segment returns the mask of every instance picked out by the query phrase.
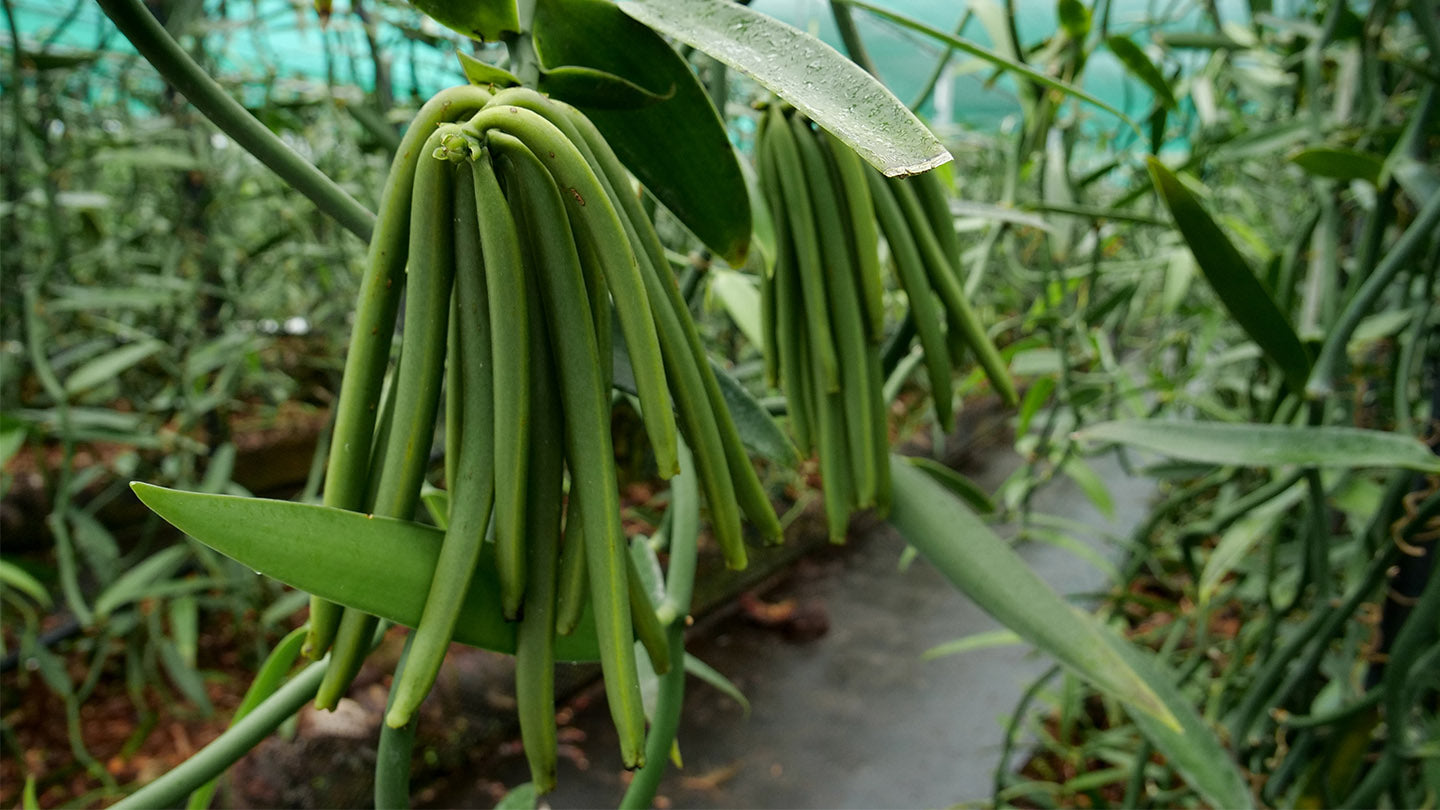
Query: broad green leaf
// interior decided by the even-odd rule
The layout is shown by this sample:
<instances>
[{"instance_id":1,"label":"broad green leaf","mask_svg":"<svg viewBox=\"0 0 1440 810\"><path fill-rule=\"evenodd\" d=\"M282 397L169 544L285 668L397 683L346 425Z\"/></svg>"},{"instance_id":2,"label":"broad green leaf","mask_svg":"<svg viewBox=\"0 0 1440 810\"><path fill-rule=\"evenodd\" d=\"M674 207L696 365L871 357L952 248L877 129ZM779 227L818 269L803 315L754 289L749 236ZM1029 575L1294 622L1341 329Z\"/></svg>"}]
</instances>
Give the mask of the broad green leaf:
<instances>
[{"instance_id":1,"label":"broad green leaf","mask_svg":"<svg viewBox=\"0 0 1440 810\"><path fill-rule=\"evenodd\" d=\"M750 240L751 222L745 183L723 122L693 70L659 35L622 13L608 0L537 0L533 31L534 45L544 69L586 67L619 77L665 100L636 109L608 109L582 97L567 98L557 88L554 94L582 109L595 124L619 158L660 203L673 213L698 239L733 266L742 265Z\"/></svg>"},{"instance_id":2,"label":"broad green leaf","mask_svg":"<svg viewBox=\"0 0 1440 810\"><path fill-rule=\"evenodd\" d=\"M157 552L124 573L97 597L94 605L95 619L102 621L119 608L145 596L152 585L171 576L178 570L190 553L190 548L182 543Z\"/></svg>"},{"instance_id":3,"label":"broad green leaf","mask_svg":"<svg viewBox=\"0 0 1440 810\"><path fill-rule=\"evenodd\" d=\"M51 598L43 585L25 570L10 562L0 559L0 586L17 590L25 594L41 606L47 608L51 605Z\"/></svg>"},{"instance_id":4,"label":"broad green leaf","mask_svg":"<svg viewBox=\"0 0 1440 810\"><path fill-rule=\"evenodd\" d=\"M1110 633L1105 633L1104 638L1109 647L1158 694L1160 700L1171 709L1179 725L1162 722L1146 712L1129 712L1141 732L1165 758L1167 762L1210 806L1238 810L1254 807L1253 799L1243 773L1213 731L1196 712L1190 699L1176 687L1177 677L1172 670L1152 654Z\"/></svg>"},{"instance_id":5,"label":"broad green leaf","mask_svg":"<svg viewBox=\"0 0 1440 810\"><path fill-rule=\"evenodd\" d=\"M1076 432L1076 439L1131 445L1182 459L1229 466L1269 467L1287 465L1334 467L1399 467L1425 472L1440 472L1440 459L1421 442L1409 436L1386 432L1339 426L1302 426L1154 420L1108 421Z\"/></svg>"},{"instance_id":6,"label":"broad green leaf","mask_svg":"<svg viewBox=\"0 0 1440 810\"><path fill-rule=\"evenodd\" d=\"M80 366L67 376L64 383L66 393L74 396L116 379L120 374L157 353L166 345L162 341L149 340L122 346L93 359Z\"/></svg>"},{"instance_id":7,"label":"broad green leaf","mask_svg":"<svg viewBox=\"0 0 1440 810\"><path fill-rule=\"evenodd\" d=\"M1293 391L1302 391L1311 366L1311 359L1293 328L1242 256L1194 196L1169 169L1153 157L1146 159L1157 190L1171 212L1176 224L1194 256L1201 271L1230 315L1280 369Z\"/></svg>"},{"instance_id":8,"label":"broad green leaf","mask_svg":"<svg viewBox=\"0 0 1440 810\"><path fill-rule=\"evenodd\" d=\"M749 715L751 708L749 701L734 683L721 673L703 661L687 652L684 657L684 668L686 672L720 691L740 705L745 715Z\"/></svg>"},{"instance_id":9,"label":"broad green leaf","mask_svg":"<svg viewBox=\"0 0 1440 810\"><path fill-rule=\"evenodd\" d=\"M1289 155L1289 160L1313 176L1342 180L1363 180L1375 185L1378 181L1385 163L1381 158L1354 150L1331 147L1309 147Z\"/></svg>"},{"instance_id":10,"label":"broad green leaf","mask_svg":"<svg viewBox=\"0 0 1440 810\"><path fill-rule=\"evenodd\" d=\"M921 173L951 160L950 154L915 115L877 80L825 43L791 26L729 0L689 0L680 3L663 0L620 0L620 9L638 21L698 49L759 82L856 150L865 160L889 177Z\"/></svg>"},{"instance_id":11,"label":"broad green leaf","mask_svg":"<svg viewBox=\"0 0 1440 810\"><path fill-rule=\"evenodd\" d=\"M921 656L922 660L930 660L982 649L1022 644L1023 640L1012 630L1000 629L974 634L937 645L926 650Z\"/></svg>"},{"instance_id":12,"label":"broad green leaf","mask_svg":"<svg viewBox=\"0 0 1440 810\"><path fill-rule=\"evenodd\" d=\"M1179 729L1176 713L1182 707L1165 705L1145 678L1125 662L1111 646L1108 632L1091 616L1075 609L1032 571L1021 557L960 501L927 474L900 457L892 455L893 504L889 520L909 542L955 585L998 621L1099 688L1144 715L1158 718L1157 724Z\"/></svg>"},{"instance_id":13,"label":"broad green leaf","mask_svg":"<svg viewBox=\"0 0 1440 810\"><path fill-rule=\"evenodd\" d=\"M983 489L961 473L931 458L917 457L905 457L905 462L923 471L952 494L960 498L981 514L991 514L997 511L995 503Z\"/></svg>"},{"instance_id":14,"label":"broad green leaf","mask_svg":"<svg viewBox=\"0 0 1440 810\"><path fill-rule=\"evenodd\" d=\"M1176 109L1176 100L1168 81L1140 47L1127 37L1116 35L1106 38L1107 46L1128 71L1143 83L1155 94L1158 101L1166 108L1172 110Z\"/></svg>"},{"instance_id":15,"label":"broad green leaf","mask_svg":"<svg viewBox=\"0 0 1440 810\"><path fill-rule=\"evenodd\" d=\"M562 98L577 106L582 106L589 109L634 110L664 101L674 95L674 85L665 93L653 92L638 84L616 75L592 68L571 66L543 70L539 80L539 89L558 98Z\"/></svg>"},{"instance_id":16,"label":"broad green leaf","mask_svg":"<svg viewBox=\"0 0 1440 810\"><path fill-rule=\"evenodd\" d=\"M434 571L444 533L421 524L314 505L263 499L189 493L136 482L131 485L139 499L172 525L206 545L259 572L320 597L412 627L418 622ZM480 555L456 628L454 641L513 655L517 627L503 618L498 597L498 578L491 555ZM574 634L556 638L557 659L571 661L597 660L598 651L591 621L583 620Z\"/></svg>"},{"instance_id":17,"label":"broad green leaf","mask_svg":"<svg viewBox=\"0 0 1440 810\"><path fill-rule=\"evenodd\" d=\"M1043 86L1073 97L1111 113L1139 134L1139 126L1121 111L1073 85L1063 82L1005 55L986 49L971 42L903 15L861 0L842 0L902 26L937 40L948 46L984 60L1000 70L1015 73Z\"/></svg>"},{"instance_id":18,"label":"broad green leaf","mask_svg":"<svg viewBox=\"0 0 1440 810\"><path fill-rule=\"evenodd\" d=\"M518 77L504 69L484 62L461 51L456 52L464 75L471 84L482 86L494 85L500 87L509 87L518 86L523 83Z\"/></svg>"},{"instance_id":19,"label":"broad green leaf","mask_svg":"<svg viewBox=\"0 0 1440 810\"><path fill-rule=\"evenodd\" d=\"M1256 508L1230 526L1224 533L1210 554L1197 584L1197 602L1203 607L1212 598L1223 580L1262 538L1270 535L1276 522L1304 497L1306 490L1305 482L1297 481L1282 494Z\"/></svg>"},{"instance_id":20,"label":"broad green leaf","mask_svg":"<svg viewBox=\"0 0 1440 810\"><path fill-rule=\"evenodd\" d=\"M441 24L468 37L483 41L499 41L504 33L520 32L515 0L409 0L413 6Z\"/></svg>"},{"instance_id":21,"label":"broad green leaf","mask_svg":"<svg viewBox=\"0 0 1440 810\"><path fill-rule=\"evenodd\" d=\"M760 325L760 296L752 277L730 270L713 268L708 275L710 293L717 299L731 319L750 343L758 348L764 348Z\"/></svg>"}]
</instances>

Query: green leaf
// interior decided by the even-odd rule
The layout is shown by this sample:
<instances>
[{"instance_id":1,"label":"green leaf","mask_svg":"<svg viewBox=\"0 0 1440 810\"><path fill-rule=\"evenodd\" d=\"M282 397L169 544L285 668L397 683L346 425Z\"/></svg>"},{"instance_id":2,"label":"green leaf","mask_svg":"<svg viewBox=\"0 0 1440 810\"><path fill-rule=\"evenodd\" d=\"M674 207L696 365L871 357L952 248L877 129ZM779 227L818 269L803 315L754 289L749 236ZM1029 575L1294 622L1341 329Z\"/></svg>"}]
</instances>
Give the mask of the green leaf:
<instances>
[{"instance_id":1,"label":"green leaf","mask_svg":"<svg viewBox=\"0 0 1440 810\"><path fill-rule=\"evenodd\" d=\"M1188 460L1231 466L1271 467L1285 465L1333 467L1399 467L1425 472L1440 472L1440 459L1417 439L1394 433L1339 426L1301 426L1153 420L1109 421L1085 428L1075 433L1076 439L1126 444Z\"/></svg>"},{"instance_id":2,"label":"green leaf","mask_svg":"<svg viewBox=\"0 0 1440 810\"><path fill-rule=\"evenodd\" d=\"M51 606L51 598L43 585L25 570L10 562L0 559L0 586L17 590L25 594L42 607L47 608Z\"/></svg>"},{"instance_id":3,"label":"green leaf","mask_svg":"<svg viewBox=\"0 0 1440 810\"><path fill-rule=\"evenodd\" d=\"M210 716L214 710L204 686L203 678L195 668L187 663L175 645L168 638L160 638L157 643L162 665L171 681L180 691L184 697L198 708L204 716Z\"/></svg>"},{"instance_id":4,"label":"green leaf","mask_svg":"<svg viewBox=\"0 0 1440 810\"><path fill-rule=\"evenodd\" d=\"M888 177L921 173L951 160L950 154L912 112L877 80L825 43L791 26L729 0L689 0L680 3L663 0L620 0L619 9L642 23L698 49L759 82L845 142Z\"/></svg>"},{"instance_id":5,"label":"green leaf","mask_svg":"<svg viewBox=\"0 0 1440 810\"><path fill-rule=\"evenodd\" d=\"M1128 71L1148 87L1155 95L1158 101L1170 110L1176 109L1177 104L1168 81L1140 47L1127 37L1117 35L1106 38L1107 46Z\"/></svg>"},{"instance_id":6,"label":"green leaf","mask_svg":"<svg viewBox=\"0 0 1440 810\"><path fill-rule=\"evenodd\" d=\"M1059 0L1057 4L1057 17L1062 27L1070 38L1077 41L1083 40L1091 29L1092 20L1090 10L1079 0Z\"/></svg>"},{"instance_id":7,"label":"green leaf","mask_svg":"<svg viewBox=\"0 0 1440 810\"><path fill-rule=\"evenodd\" d=\"M1254 509L1231 525L1223 534L1208 557L1197 584L1197 601L1202 606L1206 605L1216 592L1221 582L1249 553L1262 538L1271 536L1275 523L1305 496L1306 488L1302 482L1297 481L1282 494Z\"/></svg>"},{"instance_id":8,"label":"green leaf","mask_svg":"<svg viewBox=\"0 0 1440 810\"><path fill-rule=\"evenodd\" d=\"M1036 83L1083 101L1111 113L1140 135L1140 129L1136 123L1119 110L1077 87L1058 80L1009 57L994 52L951 34L900 14L861 0L842 0L911 30L918 32L980 59L1001 70L1018 74Z\"/></svg>"},{"instance_id":9,"label":"green leaf","mask_svg":"<svg viewBox=\"0 0 1440 810\"><path fill-rule=\"evenodd\" d=\"M995 503L983 489L961 473L935 460L924 457L905 457L906 463L923 471L952 494L960 498L981 514L991 514L997 511Z\"/></svg>"},{"instance_id":10,"label":"green leaf","mask_svg":"<svg viewBox=\"0 0 1440 810\"><path fill-rule=\"evenodd\" d=\"M1109 633L1092 617L1073 608L1030 569L1021 557L961 502L927 474L898 456L892 456L893 502L889 522L948 579L998 621L1105 692L1145 715L1159 718L1158 724L1179 728L1176 713L1181 707L1165 705L1146 680L1122 659L1110 645Z\"/></svg>"},{"instance_id":11,"label":"green leaf","mask_svg":"<svg viewBox=\"0 0 1440 810\"><path fill-rule=\"evenodd\" d=\"M412 627L418 622L433 574L444 533L421 524L314 505L263 499L189 493L136 482L131 485L138 498L164 519L202 543L261 573L323 598ZM491 555L480 555L456 628L455 641L513 655L517 627L503 618L498 597L498 578ZM556 638L558 660L589 661L599 658L592 621L583 620L574 634Z\"/></svg>"},{"instance_id":12,"label":"green leaf","mask_svg":"<svg viewBox=\"0 0 1440 810\"><path fill-rule=\"evenodd\" d=\"M170 626L170 635L183 662L189 667L196 667L198 648L198 604L193 594L185 594L170 600L169 608Z\"/></svg>"},{"instance_id":13,"label":"green leaf","mask_svg":"<svg viewBox=\"0 0 1440 810\"><path fill-rule=\"evenodd\" d=\"M9 413L0 413L0 467L8 462L21 448L26 440L28 431L25 422Z\"/></svg>"},{"instance_id":14,"label":"green leaf","mask_svg":"<svg viewBox=\"0 0 1440 810\"><path fill-rule=\"evenodd\" d=\"M227 727L233 728L236 723L250 713L261 703L277 691L297 659L304 642L307 628L303 626L293 630L278 643L262 664L232 716ZM206 810L209 806L217 785L217 780L212 780L193 792L187 804L188 810Z\"/></svg>"},{"instance_id":15,"label":"green leaf","mask_svg":"<svg viewBox=\"0 0 1440 810\"><path fill-rule=\"evenodd\" d=\"M524 83L516 76L508 71L475 58L461 51L457 51L456 54L461 66L462 71L468 81L472 84L480 86L487 86L508 87L519 86Z\"/></svg>"},{"instance_id":16,"label":"green leaf","mask_svg":"<svg viewBox=\"0 0 1440 810\"><path fill-rule=\"evenodd\" d=\"M508 791L495 806L495 810L533 810L538 806L539 794L533 782L525 782Z\"/></svg>"},{"instance_id":17,"label":"green leaf","mask_svg":"<svg viewBox=\"0 0 1440 810\"><path fill-rule=\"evenodd\" d=\"M443 25L466 36L483 41L499 41L504 33L520 32L515 0L411 0L411 5Z\"/></svg>"},{"instance_id":18,"label":"green leaf","mask_svg":"<svg viewBox=\"0 0 1440 810\"><path fill-rule=\"evenodd\" d=\"M1146 159L1156 188L1166 204L1205 277L1230 315L1271 360L1277 364L1293 391L1302 391L1310 371L1311 359L1293 328L1242 256L1192 194L1169 169L1152 157Z\"/></svg>"},{"instance_id":19,"label":"green leaf","mask_svg":"<svg viewBox=\"0 0 1440 810\"><path fill-rule=\"evenodd\" d=\"M747 340L755 347L764 349L760 325L760 296L752 277L735 271L713 267L708 274L708 290L719 302Z\"/></svg>"},{"instance_id":20,"label":"green leaf","mask_svg":"<svg viewBox=\"0 0 1440 810\"><path fill-rule=\"evenodd\" d=\"M1178 725L1165 723L1144 712L1129 712L1141 732L1166 759L1168 764L1211 806L1238 810L1255 807L1243 774L1214 732L1193 709L1191 700L1176 687L1177 678L1174 672L1156 657L1109 633L1104 633L1108 646L1123 659L1124 663L1150 686L1178 720Z\"/></svg>"},{"instance_id":21,"label":"green leaf","mask_svg":"<svg viewBox=\"0 0 1440 810\"><path fill-rule=\"evenodd\" d=\"M1113 520L1115 516L1115 507L1108 488L1098 474L1080 458L1072 455L1064 463L1061 470L1077 484L1100 513L1108 520Z\"/></svg>"},{"instance_id":22,"label":"green leaf","mask_svg":"<svg viewBox=\"0 0 1440 810\"><path fill-rule=\"evenodd\" d=\"M721 673L703 661L687 652L684 657L684 668L686 672L718 690L740 705L745 715L749 715L751 708L749 701L734 683Z\"/></svg>"},{"instance_id":23,"label":"green leaf","mask_svg":"<svg viewBox=\"0 0 1440 810\"><path fill-rule=\"evenodd\" d=\"M1341 180L1363 180L1377 186L1385 162L1376 156L1348 149L1329 147L1309 147L1291 154L1288 159L1313 176Z\"/></svg>"},{"instance_id":24,"label":"green leaf","mask_svg":"<svg viewBox=\"0 0 1440 810\"><path fill-rule=\"evenodd\" d=\"M932 660L977 650L1022 644L1023 640L1012 630L1000 629L974 634L934 646L922 653L921 660Z\"/></svg>"},{"instance_id":25,"label":"green leaf","mask_svg":"<svg viewBox=\"0 0 1440 810\"><path fill-rule=\"evenodd\" d=\"M148 340L142 342L125 345L106 353L87 362L68 375L64 384L65 391L72 396L82 393L110 381L114 380L125 371L154 355L166 345L162 341Z\"/></svg>"},{"instance_id":26,"label":"green leaf","mask_svg":"<svg viewBox=\"0 0 1440 810\"><path fill-rule=\"evenodd\" d=\"M553 68L542 71L539 81L539 89L556 97L565 99L573 104L591 109L632 110L658 103L673 97L676 88L672 85L666 93L655 93L638 84L616 75L592 68L571 66Z\"/></svg>"},{"instance_id":27,"label":"green leaf","mask_svg":"<svg viewBox=\"0 0 1440 810\"><path fill-rule=\"evenodd\" d=\"M608 0L537 0L533 31L534 46L544 69L579 67L591 68L624 79L666 100L636 109L608 109L582 97L568 98L556 90L555 95L574 104L588 115L629 171L700 240L734 267L742 264L748 249L751 225L747 194L740 168L723 122L691 67L659 35L622 13Z\"/></svg>"},{"instance_id":28,"label":"green leaf","mask_svg":"<svg viewBox=\"0 0 1440 810\"><path fill-rule=\"evenodd\" d=\"M726 370L711 357L710 362L725 402L745 447L751 451L787 467L799 464L800 454L783 429L764 406Z\"/></svg>"},{"instance_id":29,"label":"green leaf","mask_svg":"<svg viewBox=\"0 0 1440 810\"><path fill-rule=\"evenodd\" d=\"M95 599L94 610L97 621L102 621L121 607L145 596L151 586L172 576L178 570L190 553L190 548L183 543L159 551L127 571L118 578Z\"/></svg>"}]
</instances>

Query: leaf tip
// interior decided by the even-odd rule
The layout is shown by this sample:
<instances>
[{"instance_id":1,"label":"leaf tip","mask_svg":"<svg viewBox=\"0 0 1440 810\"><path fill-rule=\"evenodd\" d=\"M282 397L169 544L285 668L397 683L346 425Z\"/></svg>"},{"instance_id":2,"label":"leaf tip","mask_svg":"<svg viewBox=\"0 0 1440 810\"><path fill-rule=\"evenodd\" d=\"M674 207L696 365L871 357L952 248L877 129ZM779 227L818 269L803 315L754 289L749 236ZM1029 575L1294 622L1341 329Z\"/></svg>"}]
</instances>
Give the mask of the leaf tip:
<instances>
[{"instance_id":1,"label":"leaf tip","mask_svg":"<svg viewBox=\"0 0 1440 810\"><path fill-rule=\"evenodd\" d=\"M894 166L886 166L881 170L885 177L907 177L924 173L939 167L953 160L953 155L946 149L942 147L939 153L918 163Z\"/></svg>"}]
</instances>

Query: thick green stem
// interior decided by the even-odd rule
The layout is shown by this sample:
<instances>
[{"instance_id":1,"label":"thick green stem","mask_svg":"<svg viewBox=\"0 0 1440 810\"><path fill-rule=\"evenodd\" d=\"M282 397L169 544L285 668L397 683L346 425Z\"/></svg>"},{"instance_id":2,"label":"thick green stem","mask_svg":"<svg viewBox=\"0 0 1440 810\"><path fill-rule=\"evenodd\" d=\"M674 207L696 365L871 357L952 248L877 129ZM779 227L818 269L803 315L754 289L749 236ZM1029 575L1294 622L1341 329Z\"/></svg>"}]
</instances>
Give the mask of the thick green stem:
<instances>
[{"instance_id":1,"label":"thick green stem","mask_svg":"<svg viewBox=\"0 0 1440 810\"><path fill-rule=\"evenodd\" d=\"M236 101L183 50L140 0L96 0L101 8L115 23L121 32L164 78L178 90L219 128L293 187L312 200L319 208L357 236L368 242L376 217L318 169L295 152Z\"/></svg>"},{"instance_id":2,"label":"thick green stem","mask_svg":"<svg viewBox=\"0 0 1440 810\"><path fill-rule=\"evenodd\" d=\"M1408 265L1411 258L1426 246L1433 237L1440 222L1440 191L1432 194L1409 227L1386 255L1355 296L1347 304L1334 326L1330 329L1306 386L1306 394L1312 397L1323 397L1332 393L1334 376L1345 356L1346 346L1359 323L1369 312L1383 291L1388 288L1401 269Z\"/></svg>"},{"instance_id":3,"label":"thick green stem","mask_svg":"<svg viewBox=\"0 0 1440 810\"><path fill-rule=\"evenodd\" d=\"M252 749L313 697L328 666L328 660L310 665L211 743L169 772L112 806L112 810L138 810L142 808L171 807L183 804L188 794L220 774Z\"/></svg>"}]
</instances>

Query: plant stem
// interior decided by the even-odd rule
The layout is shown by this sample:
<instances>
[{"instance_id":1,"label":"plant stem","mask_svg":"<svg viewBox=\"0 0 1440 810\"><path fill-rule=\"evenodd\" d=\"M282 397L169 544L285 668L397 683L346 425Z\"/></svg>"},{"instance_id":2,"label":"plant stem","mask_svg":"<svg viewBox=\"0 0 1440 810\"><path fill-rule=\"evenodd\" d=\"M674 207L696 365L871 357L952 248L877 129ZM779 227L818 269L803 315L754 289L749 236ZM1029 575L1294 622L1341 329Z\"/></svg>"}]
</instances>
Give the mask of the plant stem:
<instances>
[{"instance_id":1,"label":"plant stem","mask_svg":"<svg viewBox=\"0 0 1440 810\"><path fill-rule=\"evenodd\" d=\"M854 21L849 5L839 0L830 0L829 5L847 53L852 61L878 80L879 74L864 45Z\"/></svg>"},{"instance_id":2,"label":"plant stem","mask_svg":"<svg viewBox=\"0 0 1440 810\"><path fill-rule=\"evenodd\" d=\"M257 120L192 59L159 23L140 0L96 0L100 6L132 44L162 76L188 99L214 124L293 187L312 200L319 208L361 239L368 241L375 222L374 215Z\"/></svg>"},{"instance_id":3,"label":"plant stem","mask_svg":"<svg viewBox=\"0 0 1440 810\"><path fill-rule=\"evenodd\" d=\"M1335 373L1345 356L1345 350L1352 334L1384 290L1388 288L1399 271L1433 238L1440 223L1440 192L1433 192L1410 226L1385 256L1355 296L1348 303L1327 336L1306 386L1306 395L1318 398L1332 394Z\"/></svg>"},{"instance_id":4,"label":"plant stem","mask_svg":"<svg viewBox=\"0 0 1440 810\"><path fill-rule=\"evenodd\" d=\"M309 665L246 716L200 751L164 775L112 806L112 810L137 810L144 808L180 806L189 794L220 774L247 753L313 697L328 666L328 660Z\"/></svg>"},{"instance_id":5,"label":"plant stem","mask_svg":"<svg viewBox=\"0 0 1440 810\"><path fill-rule=\"evenodd\" d=\"M671 622L667 631L667 644L669 651L669 671L660 678L656 704L646 744L645 763L636 773L619 804L620 808L650 808L666 767L679 725L682 708L686 673L684 663L684 622L682 617Z\"/></svg>"}]
</instances>

